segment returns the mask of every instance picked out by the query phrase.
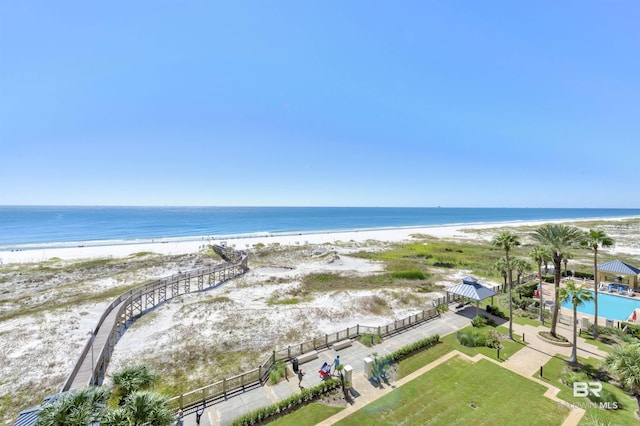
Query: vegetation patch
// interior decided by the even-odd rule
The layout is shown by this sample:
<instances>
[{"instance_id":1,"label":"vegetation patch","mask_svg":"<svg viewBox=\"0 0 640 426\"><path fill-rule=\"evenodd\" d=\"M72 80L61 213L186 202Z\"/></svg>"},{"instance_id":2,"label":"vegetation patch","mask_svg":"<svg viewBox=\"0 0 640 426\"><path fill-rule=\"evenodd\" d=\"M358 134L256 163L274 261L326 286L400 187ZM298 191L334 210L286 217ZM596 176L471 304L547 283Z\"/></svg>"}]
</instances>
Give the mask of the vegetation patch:
<instances>
[{"instance_id":1,"label":"vegetation patch","mask_svg":"<svg viewBox=\"0 0 640 426\"><path fill-rule=\"evenodd\" d=\"M368 347L381 343L382 339L379 335L375 334L363 333L365 334L360 335L358 339L360 343Z\"/></svg>"},{"instance_id":2,"label":"vegetation patch","mask_svg":"<svg viewBox=\"0 0 640 426\"><path fill-rule=\"evenodd\" d=\"M568 409L558 408L557 403L543 396L547 388L483 359L474 364L458 358L454 358L387 394L337 423L339 425L380 425L417 424L423 425L476 424L512 424L516 412L519 425L561 424L569 413ZM526 395L527 403L523 404L521 395Z\"/></svg>"},{"instance_id":3,"label":"vegetation patch","mask_svg":"<svg viewBox=\"0 0 640 426\"><path fill-rule=\"evenodd\" d=\"M569 404L577 404L584 405L586 409L585 419L590 419L588 424L621 425L637 424L636 410L637 406L636 400L624 391L609 383L608 374L599 367L600 361L593 358L584 358L578 357L578 366L568 366L564 356L556 355L543 366L543 374L541 378L538 371L535 376L561 389L557 396ZM601 395L604 403L601 410L599 399L592 394L593 399L585 397L573 397L573 381L582 381L586 378L588 382L597 382L603 385ZM614 410L604 409L613 406L613 401L617 401L618 409ZM596 406L591 406L590 403L596 403Z\"/></svg>"},{"instance_id":4,"label":"vegetation patch","mask_svg":"<svg viewBox=\"0 0 640 426\"><path fill-rule=\"evenodd\" d=\"M277 417L282 416L296 409L302 405L307 404L316 400L323 394L336 388L341 384L340 380L336 378L332 378L322 382L318 385L310 388L303 388L301 392L290 396L274 404L257 409L240 417L233 421L232 426L241 426L260 425L265 424Z\"/></svg>"}]
</instances>

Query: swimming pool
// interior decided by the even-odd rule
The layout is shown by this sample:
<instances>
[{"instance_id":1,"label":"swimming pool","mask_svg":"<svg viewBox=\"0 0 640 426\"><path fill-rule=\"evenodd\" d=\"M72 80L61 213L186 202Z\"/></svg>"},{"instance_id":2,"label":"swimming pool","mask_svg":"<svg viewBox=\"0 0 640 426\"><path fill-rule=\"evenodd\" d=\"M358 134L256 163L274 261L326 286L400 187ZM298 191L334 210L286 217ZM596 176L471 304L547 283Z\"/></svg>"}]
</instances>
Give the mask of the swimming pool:
<instances>
[{"instance_id":1,"label":"swimming pool","mask_svg":"<svg viewBox=\"0 0 640 426\"><path fill-rule=\"evenodd\" d=\"M613 295L606 292L598 291L598 316L599 318L603 317L608 319L626 321L628 317L632 313L635 308L640 308L640 298L633 298L622 296ZM594 302L591 301L577 307L578 312L594 315ZM570 301L562 302L562 307L572 310L573 307Z\"/></svg>"}]
</instances>

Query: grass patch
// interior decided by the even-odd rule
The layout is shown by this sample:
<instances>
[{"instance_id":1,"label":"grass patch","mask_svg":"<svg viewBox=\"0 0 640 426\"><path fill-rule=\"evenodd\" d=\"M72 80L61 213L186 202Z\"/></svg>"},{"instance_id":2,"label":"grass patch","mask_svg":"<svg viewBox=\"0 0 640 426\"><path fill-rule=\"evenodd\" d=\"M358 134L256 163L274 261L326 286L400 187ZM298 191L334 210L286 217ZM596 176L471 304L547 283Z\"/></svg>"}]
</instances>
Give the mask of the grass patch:
<instances>
[{"instance_id":1,"label":"grass patch","mask_svg":"<svg viewBox=\"0 0 640 426\"><path fill-rule=\"evenodd\" d=\"M586 341L586 342L595 346L599 349L605 352L610 353L612 349L613 348L609 345L603 342L598 338L599 339L593 339L592 335L589 333L590 334L585 333L581 333L579 337L583 337Z\"/></svg>"},{"instance_id":2,"label":"grass patch","mask_svg":"<svg viewBox=\"0 0 640 426\"><path fill-rule=\"evenodd\" d=\"M233 303L233 300L230 298L226 296L218 296L209 300L210 303L218 303L222 304L227 303Z\"/></svg>"},{"instance_id":3,"label":"grass patch","mask_svg":"<svg viewBox=\"0 0 640 426\"><path fill-rule=\"evenodd\" d=\"M500 359L497 358L497 350L486 347L466 347L459 343L455 332L441 338L441 343L425 351L416 354L400 362L398 376L400 378L404 377L432 362L438 359L442 356L454 350L457 350L472 357L479 353L481 353L489 358L502 362L525 346L521 339L515 335L516 341L506 340L502 340L503 349L500 350ZM507 329L501 326L497 327L486 326L479 329L469 326L459 330L464 333L475 331L485 332L489 330L496 330L503 334L507 335Z\"/></svg>"},{"instance_id":4,"label":"grass patch","mask_svg":"<svg viewBox=\"0 0 640 426\"><path fill-rule=\"evenodd\" d=\"M609 383L602 382L596 377L591 378L592 381L597 381L602 383L603 389L615 395L616 399L622 403L622 408L617 410L606 410L598 408L587 408L586 413L583 419L592 418L606 425L610 424L615 425L624 425L639 424L635 412L637 409L637 403L635 399L630 396L624 391ZM540 377L538 371L534 376L548 382L554 386L558 387L560 391L557 396L562 399L570 403L579 404L587 404L591 401L586 398L573 396L573 389L562 382L561 378L563 371L568 365L563 356L557 355L543 366L543 377ZM586 359L579 357L578 360L584 366L584 370L592 374L597 374L599 361L593 358Z\"/></svg>"},{"instance_id":5,"label":"grass patch","mask_svg":"<svg viewBox=\"0 0 640 426\"><path fill-rule=\"evenodd\" d=\"M301 300L297 298L287 298L283 299L280 299L273 302L273 304L280 305L293 305L297 304L301 302Z\"/></svg>"},{"instance_id":6,"label":"grass patch","mask_svg":"<svg viewBox=\"0 0 640 426\"><path fill-rule=\"evenodd\" d=\"M422 271L418 269L411 269L409 270L392 272L390 276L396 279L421 280L427 279L427 275Z\"/></svg>"},{"instance_id":7,"label":"grass patch","mask_svg":"<svg viewBox=\"0 0 640 426\"><path fill-rule=\"evenodd\" d=\"M274 426L297 426L305 424L317 424L343 410L344 407L331 406L319 403L311 403L282 417L267 424Z\"/></svg>"},{"instance_id":8,"label":"grass patch","mask_svg":"<svg viewBox=\"0 0 640 426\"><path fill-rule=\"evenodd\" d=\"M561 424L567 416L569 411L563 408L558 408L557 403L542 396L547 388L483 359L474 364L457 357L450 360L366 406L336 424L341 425L383 425L416 424L424 425L435 424L441 425L460 424L513 424L517 412L517 423L521 425ZM526 405L522 400L526 394Z\"/></svg>"}]
</instances>

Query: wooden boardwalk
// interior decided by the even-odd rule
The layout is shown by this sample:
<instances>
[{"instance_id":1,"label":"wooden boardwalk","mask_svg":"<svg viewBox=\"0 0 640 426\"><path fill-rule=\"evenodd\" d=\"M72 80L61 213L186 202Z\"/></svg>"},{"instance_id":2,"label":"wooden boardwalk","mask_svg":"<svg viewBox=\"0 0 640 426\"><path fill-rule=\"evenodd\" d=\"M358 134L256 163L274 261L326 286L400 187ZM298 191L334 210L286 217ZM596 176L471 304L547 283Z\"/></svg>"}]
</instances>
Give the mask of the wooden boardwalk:
<instances>
[{"instance_id":1,"label":"wooden boardwalk","mask_svg":"<svg viewBox=\"0 0 640 426\"><path fill-rule=\"evenodd\" d=\"M213 248L228 262L211 268L200 269L172 276L131 290L117 297L105 311L84 347L74 368L63 385L61 392L80 388L92 384L98 385L102 383L107 367L116 344L131 323L144 314L159 305L175 297L216 287L230 279L243 275L247 269L247 254L243 252L236 252L217 246Z\"/></svg>"}]
</instances>

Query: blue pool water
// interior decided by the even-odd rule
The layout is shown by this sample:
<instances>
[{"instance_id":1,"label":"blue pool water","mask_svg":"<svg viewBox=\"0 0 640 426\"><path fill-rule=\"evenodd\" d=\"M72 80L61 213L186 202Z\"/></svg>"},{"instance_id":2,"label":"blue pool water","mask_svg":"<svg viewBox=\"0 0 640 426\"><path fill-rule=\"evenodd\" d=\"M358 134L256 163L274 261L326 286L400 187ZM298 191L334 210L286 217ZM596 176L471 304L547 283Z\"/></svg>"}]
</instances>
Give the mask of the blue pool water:
<instances>
[{"instance_id":1,"label":"blue pool water","mask_svg":"<svg viewBox=\"0 0 640 426\"><path fill-rule=\"evenodd\" d=\"M599 318L605 318L615 320L625 321L635 308L640 308L640 299L610 294L606 292L598 291L598 314ZM577 307L578 312L594 315L594 301L589 302ZM562 307L573 310L573 307L569 300L562 304Z\"/></svg>"}]
</instances>

